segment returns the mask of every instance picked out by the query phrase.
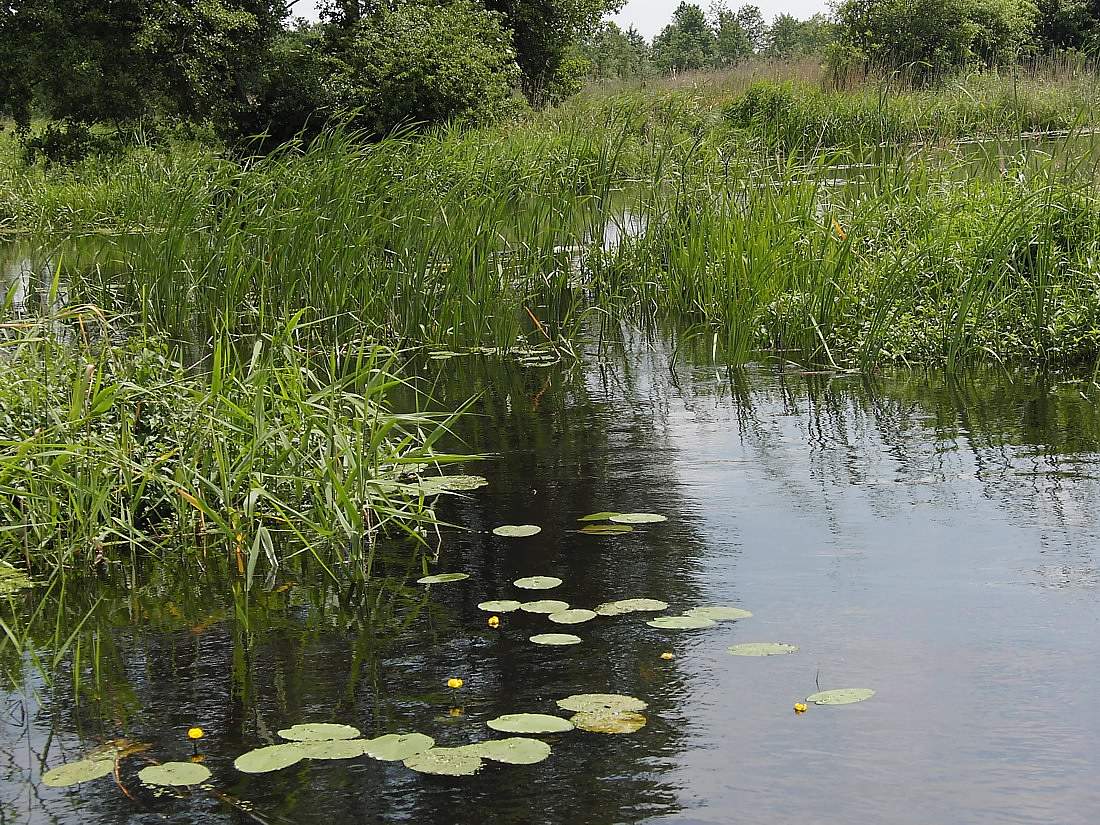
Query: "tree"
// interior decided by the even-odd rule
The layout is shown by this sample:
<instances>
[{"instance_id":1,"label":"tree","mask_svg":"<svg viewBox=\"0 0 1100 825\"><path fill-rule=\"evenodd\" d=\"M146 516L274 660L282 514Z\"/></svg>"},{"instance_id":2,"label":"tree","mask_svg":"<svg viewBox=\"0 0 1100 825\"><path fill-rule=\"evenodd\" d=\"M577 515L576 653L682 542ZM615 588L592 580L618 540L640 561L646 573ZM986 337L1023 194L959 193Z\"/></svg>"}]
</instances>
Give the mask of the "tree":
<instances>
[{"instance_id":1,"label":"tree","mask_svg":"<svg viewBox=\"0 0 1100 825\"><path fill-rule=\"evenodd\" d=\"M834 26L827 16L821 14L815 15L807 20L800 20L788 14L779 14L769 28L763 53L768 57L778 59L787 59L798 56L818 53L822 52L835 37Z\"/></svg>"},{"instance_id":2,"label":"tree","mask_svg":"<svg viewBox=\"0 0 1100 825\"><path fill-rule=\"evenodd\" d=\"M624 32L615 22L606 22L582 41L580 50L591 66L591 74L598 79L622 79L645 76L648 72L649 56L649 45L643 36L632 26Z\"/></svg>"},{"instance_id":3,"label":"tree","mask_svg":"<svg viewBox=\"0 0 1100 825\"><path fill-rule=\"evenodd\" d=\"M768 27L759 7L755 5L745 5L738 8L735 14L737 22L745 33L751 45L751 51L756 52L762 50L765 44Z\"/></svg>"},{"instance_id":4,"label":"tree","mask_svg":"<svg viewBox=\"0 0 1100 825\"><path fill-rule=\"evenodd\" d=\"M715 46L712 64L715 68L726 68L734 65L752 54L754 50L750 36L742 26L736 13L731 12L725 4L721 1L712 3L710 10L710 23L715 33Z\"/></svg>"},{"instance_id":5,"label":"tree","mask_svg":"<svg viewBox=\"0 0 1100 825\"><path fill-rule=\"evenodd\" d=\"M1100 0L1040 0L1038 4L1039 13L1036 31L1036 48L1043 52L1060 49L1071 49L1090 51L1100 48Z\"/></svg>"},{"instance_id":6,"label":"tree","mask_svg":"<svg viewBox=\"0 0 1100 825\"><path fill-rule=\"evenodd\" d=\"M710 65L716 50L716 34L708 22L704 13L698 5L681 2L675 11L670 24L654 39L653 50L655 63L665 72L678 72L700 70Z\"/></svg>"}]
</instances>

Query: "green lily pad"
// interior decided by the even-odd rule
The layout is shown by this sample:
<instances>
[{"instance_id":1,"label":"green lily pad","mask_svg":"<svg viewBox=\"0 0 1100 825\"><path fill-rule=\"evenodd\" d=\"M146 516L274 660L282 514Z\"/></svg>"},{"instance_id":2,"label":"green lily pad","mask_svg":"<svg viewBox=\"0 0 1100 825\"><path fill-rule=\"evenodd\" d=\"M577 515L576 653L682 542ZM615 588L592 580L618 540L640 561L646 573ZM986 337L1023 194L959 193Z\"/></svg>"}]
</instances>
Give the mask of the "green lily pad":
<instances>
[{"instance_id":1,"label":"green lily pad","mask_svg":"<svg viewBox=\"0 0 1100 825\"><path fill-rule=\"evenodd\" d=\"M437 494L441 492L469 492L489 485L487 479L474 475L445 475L421 479L419 485L425 495Z\"/></svg>"},{"instance_id":2,"label":"green lily pad","mask_svg":"<svg viewBox=\"0 0 1100 825\"><path fill-rule=\"evenodd\" d=\"M503 613L512 612L520 609L522 602L511 600L495 600L483 602L478 604L478 608L484 611L495 613Z\"/></svg>"},{"instance_id":3,"label":"green lily pad","mask_svg":"<svg viewBox=\"0 0 1100 825\"><path fill-rule=\"evenodd\" d=\"M564 581L560 578L548 576L535 576L517 579L513 582L514 586L522 589L539 590L553 589L560 586Z\"/></svg>"},{"instance_id":4,"label":"green lily pad","mask_svg":"<svg viewBox=\"0 0 1100 825\"><path fill-rule=\"evenodd\" d=\"M301 749L304 757L309 759L326 760L349 759L364 755L365 740L357 739L340 739L338 740L316 741L301 742Z\"/></svg>"},{"instance_id":5,"label":"green lily pad","mask_svg":"<svg viewBox=\"0 0 1100 825\"><path fill-rule=\"evenodd\" d=\"M404 760L405 766L417 772L437 775L456 776L469 776L477 773L483 765L482 759L468 747L463 748L433 748L417 754Z\"/></svg>"},{"instance_id":6,"label":"green lily pad","mask_svg":"<svg viewBox=\"0 0 1100 825\"><path fill-rule=\"evenodd\" d=\"M794 653L799 650L799 646L783 643L744 643L731 646L727 649L730 654L740 656L763 656L782 655Z\"/></svg>"},{"instance_id":7,"label":"green lily pad","mask_svg":"<svg viewBox=\"0 0 1100 825\"><path fill-rule=\"evenodd\" d=\"M36 583L24 572L4 562L0 562L0 596L7 596L24 589L34 587Z\"/></svg>"},{"instance_id":8,"label":"green lily pad","mask_svg":"<svg viewBox=\"0 0 1100 825\"><path fill-rule=\"evenodd\" d=\"M112 773L114 769L115 759L111 758L88 758L61 765L50 770L42 777L43 784L49 787L67 787L104 777Z\"/></svg>"},{"instance_id":9,"label":"green lily pad","mask_svg":"<svg viewBox=\"0 0 1100 825\"><path fill-rule=\"evenodd\" d=\"M491 720L486 723L490 728L501 732L526 734L555 733L567 732L573 729L573 724L564 718L545 714L518 713L503 715Z\"/></svg>"},{"instance_id":10,"label":"green lily pad","mask_svg":"<svg viewBox=\"0 0 1100 825\"><path fill-rule=\"evenodd\" d=\"M493 534L502 537L518 538L534 536L541 532L541 527L533 525L505 525L497 527L492 530Z\"/></svg>"},{"instance_id":11,"label":"green lily pad","mask_svg":"<svg viewBox=\"0 0 1100 825\"><path fill-rule=\"evenodd\" d=\"M596 607L596 612L601 616L613 616L622 615L634 612L658 612L667 610L669 606L667 602L645 598L635 598L604 603Z\"/></svg>"},{"instance_id":12,"label":"green lily pad","mask_svg":"<svg viewBox=\"0 0 1100 825\"><path fill-rule=\"evenodd\" d=\"M864 701L875 695L875 691L870 689L838 689L815 693L808 697L805 701L820 705L843 705L856 703Z\"/></svg>"},{"instance_id":13,"label":"green lily pad","mask_svg":"<svg viewBox=\"0 0 1100 825\"><path fill-rule=\"evenodd\" d=\"M718 623L712 619L683 615L681 616L670 616L658 617L647 622L648 626L660 629L673 630L690 630L714 627Z\"/></svg>"},{"instance_id":14,"label":"green lily pad","mask_svg":"<svg viewBox=\"0 0 1100 825\"><path fill-rule=\"evenodd\" d=\"M590 524L580 529L580 532L587 535L619 535L632 532L634 528L628 525L616 524Z\"/></svg>"},{"instance_id":15,"label":"green lily pad","mask_svg":"<svg viewBox=\"0 0 1100 825\"><path fill-rule=\"evenodd\" d=\"M621 513L610 516L609 519L612 523L633 525L650 524L664 522L668 520L666 516L649 513Z\"/></svg>"},{"instance_id":16,"label":"green lily pad","mask_svg":"<svg viewBox=\"0 0 1100 825\"><path fill-rule=\"evenodd\" d=\"M461 573L445 573L426 576L417 580L418 584L428 585L453 582L461 581L469 579L469 574Z\"/></svg>"},{"instance_id":17,"label":"green lily pad","mask_svg":"<svg viewBox=\"0 0 1100 825\"><path fill-rule=\"evenodd\" d=\"M551 614L564 611L570 608L567 602L556 600L539 600L523 603L521 606L521 610L532 613L547 614Z\"/></svg>"},{"instance_id":18,"label":"green lily pad","mask_svg":"<svg viewBox=\"0 0 1100 825\"><path fill-rule=\"evenodd\" d=\"M571 634L559 634L552 633L548 634L538 634L530 637L529 640L536 644L552 646L565 646L579 644L583 641L581 638Z\"/></svg>"},{"instance_id":19,"label":"green lily pad","mask_svg":"<svg viewBox=\"0 0 1100 825\"><path fill-rule=\"evenodd\" d=\"M572 723L579 729L591 732L609 734L627 734L635 732L647 724L647 718L642 714L635 712L620 712L616 713L608 712L594 711L576 713L571 719Z\"/></svg>"},{"instance_id":20,"label":"green lily pad","mask_svg":"<svg viewBox=\"0 0 1100 825\"><path fill-rule=\"evenodd\" d=\"M606 521L612 518L612 517L622 515L618 512L606 511L585 516L578 519L579 522L595 522Z\"/></svg>"},{"instance_id":21,"label":"green lily pad","mask_svg":"<svg viewBox=\"0 0 1100 825\"><path fill-rule=\"evenodd\" d=\"M167 762L160 765L146 767L138 772L138 777L143 784L157 786L187 786L200 784L208 780L211 776L210 770L203 765L190 762Z\"/></svg>"},{"instance_id":22,"label":"green lily pad","mask_svg":"<svg viewBox=\"0 0 1100 825\"><path fill-rule=\"evenodd\" d=\"M298 763L305 757L302 744L298 742L293 742L257 748L240 756L233 763L235 768L243 773L256 774L266 773L280 770Z\"/></svg>"},{"instance_id":23,"label":"green lily pad","mask_svg":"<svg viewBox=\"0 0 1100 825\"><path fill-rule=\"evenodd\" d=\"M753 614L749 611L740 608L729 606L708 606L704 607L698 607L685 611L683 615L692 617L708 619L718 622L727 621L733 621L752 617Z\"/></svg>"},{"instance_id":24,"label":"green lily pad","mask_svg":"<svg viewBox=\"0 0 1100 825\"><path fill-rule=\"evenodd\" d=\"M432 748L435 743L431 737L418 733L409 734L388 734L366 741L363 745L363 751L366 756L383 761L402 761Z\"/></svg>"},{"instance_id":25,"label":"green lily pad","mask_svg":"<svg viewBox=\"0 0 1100 825\"><path fill-rule=\"evenodd\" d=\"M573 608L550 614L548 617L551 622L562 624L577 624L589 621L597 617L598 614L594 611L586 609Z\"/></svg>"},{"instance_id":26,"label":"green lily pad","mask_svg":"<svg viewBox=\"0 0 1100 825\"><path fill-rule=\"evenodd\" d=\"M354 739L361 735L359 730L348 725L325 723L310 723L306 724L297 724L289 728L278 731L278 735L284 739L300 742L312 742L317 741Z\"/></svg>"},{"instance_id":27,"label":"green lily pad","mask_svg":"<svg viewBox=\"0 0 1100 825\"><path fill-rule=\"evenodd\" d=\"M518 765L524 765L535 764L544 760L551 755L551 746L539 740L525 737L513 737L509 738L478 743L474 747L476 751L482 758L504 763Z\"/></svg>"},{"instance_id":28,"label":"green lily pad","mask_svg":"<svg viewBox=\"0 0 1100 825\"><path fill-rule=\"evenodd\" d=\"M612 714L642 711L648 707L647 703L637 698L618 694L608 694L593 693L589 694L576 694L557 701L557 705L563 709L579 713L597 713Z\"/></svg>"}]
</instances>

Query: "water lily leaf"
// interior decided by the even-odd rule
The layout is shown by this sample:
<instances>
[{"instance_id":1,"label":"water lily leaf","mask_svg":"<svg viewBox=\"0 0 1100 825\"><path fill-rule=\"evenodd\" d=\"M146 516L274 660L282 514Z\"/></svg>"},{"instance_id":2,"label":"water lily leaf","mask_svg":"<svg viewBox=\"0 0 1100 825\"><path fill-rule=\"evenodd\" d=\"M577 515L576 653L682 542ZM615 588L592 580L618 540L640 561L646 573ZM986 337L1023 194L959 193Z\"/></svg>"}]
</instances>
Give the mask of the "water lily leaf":
<instances>
[{"instance_id":1,"label":"water lily leaf","mask_svg":"<svg viewBox=\"0 0 1100 825\"><path fill-rule=\"evenodd\" d=\"M279 730L278 734L281 738L293 741L304 742L344 739L354 739L361 735L359 730L348 725L325 723L311 723L307 724L298 724L286 729Z\"/></svg>"},{"instance_id":2,"label":"water lily leaf","mask_svg":"<svg viewBox=\"0 0 1100 825\"><path fill-rule=\"evenodd\" d=\"M543 733L558 733L570 731L574 727L572 723L561 717L546 714L516 713L503 715L491 720L486 723L491 729L508 733L536 734Z\"/></svg>"},{"instance_id":3,"label":"water lily leaf","mask_svg":"<svg viewBox=\"0 0 1100 825\"><path fill-rule=\"evenodd\" d=\"M591 524L582 528L579 532L589 535L617 535L632 532L634 528L628 525L618 524Z\"/></svg>"},{"instance_id":4,"label":"water lily leaf","mask_svg":"<svg viewBox=\"0 0 1100 825\"><path fill-rule=\"evenodd\" d=\"M405 766L415 771L428 774L452 776L466 776L476 774L483 765L482 759L468 747L462 748L433 748L417 754L404 760Z\"/></svg>"},{"instance_id":5,"label":"water lily leaf","mask_svg":"<svg viewBox=\"0 0 1100 825\"><path fill-rule=\"evenodd\" d=\"M596 712L580 712L571 717L571 722L579 729L591 732L610 734L627 734L635 732L647 724L647 718L642 714L635 712L621 712L617 713L594 711Z\"/></svg>"},{"instance_id":6,"label":"water lily leaf","mask_svg":"<svg viewBox=\"0 0 1100 825\"><path fill-rule=\"evenodd\" d=\"M649 513L621 513L610 516L609 520L614 523L621 524L635 525L665 522L668 520L666 516Z\"/></svg>"},{"instance_id":7,"label":"water lily leaf","mask_svg":"<svg viewBox=\"0 0 1100 825\"><path fill-rule=\"evenodd\" d=\"M683 615L693 617L709 619L717 622L728 621L732 621L752 617L753 614L749 611L730 606L707 606L705 607L698 607L685 611Z\"/></svg>"},{"instance_id":8,"label":"water lily leaf","mask_svg":"<svg viewBox=\"0 0 1100 825\"><path fill-rule=\"evenodd\" d=\"M604 603L595 608L598 614L604 616L613 616L622 615L634 612L658 612L667 610L669 606L667 602L645 598L635 598Z\"/></svg>"},{"instance_id":9,"label":"water lily leaf","mask_svg":"<svg viewBox=\"0 0 1100 825\"><path fill-rule=\"evenodd\" d=\"M856 703L864 701L875 695L875 691L870 689L839 689L814 693L805 700L819 705L842 705Z\"/></svg>"},{"instance_id":10,"label":"water lily leaf","mask_svg":"<svg viewBox=\"0 0 1100 825\"><path fill-rule=\"evenodd\" d=\"M564 646L578 644L582 642L581 638L571 634L540 634L531 636L529 640L536 644L554 646Z\"/></svg>"},{"instance_id":11,"label":"water lily leaf","mask_svg":"<svg viewBox=\"0 0 1100 825\"><path fill-rule=\"evenodd\" d=\"M564 582L560 578L548 576L535 576L517 579L513 582L514 586L524 589L539 590L552 589L559 586Z\"/></svg>"},{"instance_id":12,"label":"water lily leaf","mask_svg":"<svg viewBox=\"0 0 1100 825\"><path fill-rule=\"evenodd\" d=\"M418 484L425 495L431 495L443 492L469 492L489 485L487 479L474 475L445 475L422 479Z\"/></svg>"},{"instance_id":13,"label":"water lily leaf","mask_svg":"<svg viewBox=\"0 0 1100 825\"><path fill-rule=\"evenodd\" d=\"M577 519L581 522L595 522L606 521L615 516L622 515L617 512L608 511L588 515Z\"/></svg>"},{"instance_id":14,"label":"water lily leaf","mask_svg":"<svg viewBox=\"0 0 1100 825\"><path fill-rule=\"evenodd\" d=\"M473 746L479 756L483 758L503 763L521 765L535 764L544 760L550 756L551 746L539 740L525 737L514 737L478 743Z\"/></svg>"},{"instance_id":15,"label":"water lily leaf","mask_svg":"<svg viewBox=\"0 0 1100 825\"><path fill-rule=\"evenodd\" d=\"M364 755L365 740L357 739L341 739L337 740L315 741L301 742L302 753L305 758L323 760L334 759L349 759Z\"/></svg>"},{"instance_id":16,"label":"water lily leaf","mask_svg":"<svg viewBox=\"0 0 1100 825\"><path fill-rule=\"evenodd\" d=\"M550 614L548 618L550 621L561 624L577 624L589 621L597 617L598 614L593 610L574 608Z\"/></svg>"},{"instance_id":17,"label":"water lily leaf","mask_svg":"<svg viewBox=\"0 0 1100 825\"><path fill-rule=\"evenodd\" d=\"M157 786L187 786L200 784L208 780L211 776L210 770L203 765L190 762L167 762L160 765L147 767L138 772L138 777L143 784Z\"/></svg>"},{"instance_id":18,"label":"water lily leaf","mask_svg":"<svg viewBox=\"0 0 1100 825\"><path fill-rule=\"evenodd\" d=\"M714 619L684 615L679 616L670 616L658 617L647 622L648 626L660 629L677 630L690 630L714 627L717 623Z\"/></svg>"},{"instance_id":19,"label":"water lily leaf","mask_svg":"<svg viewBox=\"0 0 1100 825\"><path fill-rule=\"evenodd\" d=\"M746 643L729 646L728 651L731 655L744 656L766 656L790 654L799 651L799 646L783 643L770 643Z\"/></svg>"},{"instance_id":20,"label":"water lily leaf","mask_svg":"<svg viewBox=\"0 0 1100 825\"><path fill-rule=\"evenodd\" d=\"M551 614L564 611L570 608L567 602L555 600L539 600L523 603L521 606L521 610L532 613Z\"/></svg>"},{"instance_id":21,"label":"water lily leaf","mask_svg":"<svg viewBox=\"0 0 1100 825\"><path fill-rule=\"evenodd\" d=\"M497 536L517 538L528 537L533 536L541 532L541 527L533 525L505 525L494 528L492 532Z\"/></svg>"},{"instance_id":22,"label":"water lily leaf","mask_svg":"<svg viewBox=\"0 0 1100 825\"><path fill-rule=\"evenodd\" d=\"M36 584L27 574L11 565L4 562L0 562L0 596L4 596L13 594L21 590L30 588L35 586Z\"/></svg>"},{"instance_id":23,"label":"water lily leaf","mask_svg":"<svg viewBox=\"0 0 1100 825\"><path fill-rule=\"evenodd\" d=\"M114 756L110 758L95 758L83 759L55 767L43 775L42 782L49 787L66 787L104 777L112 773L114 768Z\"/></svg>"},{"instance_id":24,"label":"water lily leaf","mask_svg":"<svg viewBox=\"0 0 1100 825\"><path fill-rule=\"evenodd\" d=\"M423 584L427 585L462 581L469 578L469 574L461 573L445 573L426 576L417 580L417 584Z\"/></svg>"},{"instance_id":25,"label":"water lily leaf","mask_svg":"<svg viewBox=\"0 0 1100 825\"><path fill-rule=\"evenodd\" d=\"M243 773L256 774L272 772L294 765L304 758L302 743L294 742L257 748L240 756L234 761L234 767Z\"/></svg>"},{"instance_id":26,"label":"water lily leaf","mask_svg":"<svg viewBox=\"0 0 1100 825\"><path fill-rule=\"evenodd\" d=\"M579 713L592 713L615 714L641 711L648 707L647 703L637 698L618 694L608 694L593 693L589 694L576 694L557 701L557 705L563 709Z\"/></svg>"},{"instance_id":27,"label":"water lily leaf","mask_svg":"<svg viewBox=\"0 0 1100 825\"><path fill-rule=\"evenodd\" d=\"M495 613L504 613L516 611L521 608L521 602L512 600L496 600L483 602L478 604L478 608L484 611Z\"/></svg>"},{"instance_id":28,"label":"water lily leaf","mask_svg":"<svg viewBox=\"0 0 1100 825\"><path fill-rule=\"evenodd\" d=\"M363 751L366 756L383 761L401 761L431 749L435 743L431 737L418 733L409 734L388 734L366 741L363 746Z\"/></svg>"}]
</instances>

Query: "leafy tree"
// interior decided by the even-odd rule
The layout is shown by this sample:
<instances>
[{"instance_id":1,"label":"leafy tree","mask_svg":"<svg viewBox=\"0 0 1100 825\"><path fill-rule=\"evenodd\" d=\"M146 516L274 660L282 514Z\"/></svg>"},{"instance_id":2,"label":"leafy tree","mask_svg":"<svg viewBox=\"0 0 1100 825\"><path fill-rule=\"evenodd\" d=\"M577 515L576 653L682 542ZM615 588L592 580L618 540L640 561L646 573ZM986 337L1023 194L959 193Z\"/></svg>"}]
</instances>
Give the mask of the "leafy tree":
<instances>
[{"instance_id":1,"label":"leafy tree","mask_svg":"<svg viewBox=\"0 0 1100 825\"><path fill-rule=\"evenodd\" d=\"M1100 49L1100 0L1039 0L1038 6L1039 12L1036 30L1036 48L1041 51L1048 51L1058 49L1071 49L1090 51Z\"/></svg>"},{"instance_id":2,"label":"leafy tree","mask_svg":"<svg viewBox=\"0 0 1100 825\"><path fill-rule=\"evenodd\" d=\"M653 50L655 63L665 72L678 72L700 70L710 65L715 53L717 38L702 9L696 4L681 2L675 11L670 24L654 39Z\"/></svg>"},{"instance_id":3,"label":"leafy tree","mask_svg":"<svg viewBox=\"0 0 1100 825\"><path fill-rule=\"evenodd\" d=\"M755 5L745 5L738 8L735 14L737 22L745 33L754 52L762 50L765 44L768 27L760 8Z\"/></svg>"},{"instance_id":4,"label":"leafy tree","mask_svg":"<svg viewBox=\"0 0 1100 825\"><path fill-rule=\"evenodd\" d=\"M763 53L767 57L779 59L787 59L801 55L821 53L835 37L834 26L826 15L818 14L806 20L800 20L788 14L779 14L773 21L769 28Z\"/></svg>"},{"instance_id":5,"label":"leafy tree","mask_svg":"<svg viewBox=\"0 0 1100 825\"><path fill-rule=\"evenodd\" d=\"M716 68L724 68L734 65L752 54L754 49L750 35L741 24L738 13L732 13L724 3L712 3L710 11L711 23L715 33L715 47L712 65Z\"/></svg>"},{"instance_id":6,"label":"leafy tree","mask_svg":"<svg viewBox=\"0 0 1100 825\"><path fill-rule=\"evenodd\" d=\"M648 42L633 26L624 31L615 22L605 22L581 42L581 52L589 62L591 74L598 79L621 79L646 76L649 70L650 50Z\"/></svg>"}]
</instances>

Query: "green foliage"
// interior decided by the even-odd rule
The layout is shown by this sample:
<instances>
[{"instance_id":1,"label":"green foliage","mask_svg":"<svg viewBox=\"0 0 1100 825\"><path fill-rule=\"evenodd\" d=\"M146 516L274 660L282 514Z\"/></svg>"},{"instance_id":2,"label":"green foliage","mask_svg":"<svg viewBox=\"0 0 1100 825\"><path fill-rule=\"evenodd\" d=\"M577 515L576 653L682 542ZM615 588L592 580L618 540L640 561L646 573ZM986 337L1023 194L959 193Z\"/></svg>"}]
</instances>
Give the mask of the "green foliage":
<instances>
[{"instance_id":1,"label":"green foliage","mask_svg":"<svg viewBox=\"0 0 1100 825\"><path fill-rule=\"evenodd\" d=\"M779 14L773 21L768 30L763 54L769 58L788 59L802 55L818 54L823 53L836 36L835 26L829 18L822 14L815 15L806 20L800 20L788 14Z\"/></svg>"},{"instance_id":2,"label":"green foliage","mask_svg":"<svg viewBox=\"0 0 1100 825\"><path fill-rule=\"evenodd\" d=\"M589 63L591 75L597 79L623 79L647 76L650 72L650 47L644 37L632 26L624 32L615 22L605 22L583 40L580 47L582 53Z\"/></svg>"},{"instance_id":3,"label":"green foliage","mask_svg":"<svg viewBox=\"0 0 1100 825\"><path fill-rule=\"evenodd\" d=\"M717 36L699 5L681 2L673 14L672 21L654 40L653 49L655 62L661 70L667 73L700 70L711 65L715 53Z\"/></svg>"}]
</instances>

